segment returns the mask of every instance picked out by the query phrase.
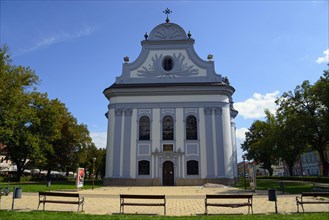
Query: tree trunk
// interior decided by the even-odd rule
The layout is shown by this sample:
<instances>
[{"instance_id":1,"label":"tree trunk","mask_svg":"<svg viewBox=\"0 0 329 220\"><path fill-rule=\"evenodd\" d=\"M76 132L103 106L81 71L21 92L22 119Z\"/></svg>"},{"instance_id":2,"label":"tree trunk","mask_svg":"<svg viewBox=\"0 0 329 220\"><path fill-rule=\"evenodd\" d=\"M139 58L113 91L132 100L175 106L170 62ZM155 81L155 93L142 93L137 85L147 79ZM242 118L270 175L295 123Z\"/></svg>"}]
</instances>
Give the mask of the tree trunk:
<instances>
[{"instance_id":1,"label":"tree trunk","mask_svg":"<svg viewBox=\"0 0 329 220\"><path fill-rule=\"evenodd\" d=\"M46 181L50 181L51 179L51 170L49 167L47 170Z\"/></svg>"},{"instance_id":2,"label":"tree trunk","mask_svg":"<svg viewBox=\"0 0 329 220\"><path fill-rule=\"evenodd\" d=\"M325 152L324 150L322 151L318 151L320 158L322 166L322 175L325 176L329 176L329 165L328 160L327 162L324 154Z\"/></svg>"},{"instance_id":3,"label":"tree trunk","mask_svg":"<svg viewBox=\"0 0 329 220\"><path fill-rule=\"evenodd\" d=\"M288 168L289 176L293 176L293 166L292 165L288 165Z\"/></svg>"},{"instance_id":4,"label":"tree trunk","mask_svg":"<svg viewBox=\"0 0 329 220\"><path fill-rule=\"evenodd\" d=\"M16 182L20 182L20 178L22 177L23 171L23 167L18 163L16 163L17 168L15 180Z\"/></svg>"},{"instance_id":5,"label":"tree trunk","mask_svg":"<svg viewBox=\"0 0 329 220\"><path fill-rule=\"evenodd\" d=\"M273 168L269 167L271 168L266 169L269 171L269 175L272 176L273 174Z\"/></svg>"}]
</instances>

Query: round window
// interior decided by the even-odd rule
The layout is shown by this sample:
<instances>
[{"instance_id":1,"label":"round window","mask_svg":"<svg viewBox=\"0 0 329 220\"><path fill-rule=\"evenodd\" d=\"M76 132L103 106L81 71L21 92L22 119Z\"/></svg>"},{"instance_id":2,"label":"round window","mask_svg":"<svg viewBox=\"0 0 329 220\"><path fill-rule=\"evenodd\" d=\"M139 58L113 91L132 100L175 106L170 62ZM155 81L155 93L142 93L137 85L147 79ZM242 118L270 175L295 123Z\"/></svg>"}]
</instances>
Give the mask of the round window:
<instances>
[{"instance_id":1,"label":"round window","mask_svg":"<svg viewBox=\"0 0 329 220\"><path fill-rule=\"evenodd\" d=\"M173 61L171 57L165 57L162 62L162 66L165 71L170 71L172 70L174 65Z\"/></svg>"}]
</instances>

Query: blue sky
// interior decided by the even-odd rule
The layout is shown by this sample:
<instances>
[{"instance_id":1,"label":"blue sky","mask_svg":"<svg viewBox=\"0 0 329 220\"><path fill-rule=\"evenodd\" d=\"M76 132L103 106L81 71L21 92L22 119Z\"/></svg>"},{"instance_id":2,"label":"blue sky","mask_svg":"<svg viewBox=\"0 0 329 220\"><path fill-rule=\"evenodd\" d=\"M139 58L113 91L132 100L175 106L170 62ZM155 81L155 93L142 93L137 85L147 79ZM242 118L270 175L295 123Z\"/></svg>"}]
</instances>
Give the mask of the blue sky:
<instances>
[{"instance_id":1,"label":"blue sky","mask_svg":"<svg viewBox=\"0 0 329 220\"><path fill-rule=\"evenodd\" d=\"M141 51L141 43L145 32L149 32L157 25L165 21L164 9L168 7L173 11L169 19L184 28L186 32L190 31L195 41L195 49L199 56L206 60L207 54L213 54L217 73L227 76L236 91L234 95L235 107L239 112L236 121L238 143L242 143L244 134L254 120L263 118L264 108L275 109L274 100L284 92L292 90L304 80L309 80L312 84L321 76L329 60L329 26L329 1L29 1L1 1L0 45L8 44L15 65L31 66L42 80L38 90L48 93L50 98L59 98L80 122L86 124L97 147L106 147L107 122L104 115L107 110L107 100L102 93L104 89L114 83L116 77L120 75L124 56L129 56L131 61L135 60ZM241 149L237 160L241 160Z\"/></svg>"}]
</instances>

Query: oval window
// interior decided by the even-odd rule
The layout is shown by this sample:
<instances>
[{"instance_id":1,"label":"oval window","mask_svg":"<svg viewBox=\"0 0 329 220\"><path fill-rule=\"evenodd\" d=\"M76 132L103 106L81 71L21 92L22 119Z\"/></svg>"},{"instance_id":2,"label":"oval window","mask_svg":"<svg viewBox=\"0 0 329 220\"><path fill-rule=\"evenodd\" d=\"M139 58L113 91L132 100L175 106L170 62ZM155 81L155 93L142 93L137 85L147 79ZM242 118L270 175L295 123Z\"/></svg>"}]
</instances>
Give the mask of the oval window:
<instances>
[{"instance_id":1,"label":"oval window","mask_svg":"<svg viewBox=\"0 0 329 220\"><path fill-rule=\"evenodd\" d=\"M173 61L171 57L165 57L162 62L162 66L165 71L171 71L173 69L173 65L174 65Z\"/></svg>"}]
</instances>

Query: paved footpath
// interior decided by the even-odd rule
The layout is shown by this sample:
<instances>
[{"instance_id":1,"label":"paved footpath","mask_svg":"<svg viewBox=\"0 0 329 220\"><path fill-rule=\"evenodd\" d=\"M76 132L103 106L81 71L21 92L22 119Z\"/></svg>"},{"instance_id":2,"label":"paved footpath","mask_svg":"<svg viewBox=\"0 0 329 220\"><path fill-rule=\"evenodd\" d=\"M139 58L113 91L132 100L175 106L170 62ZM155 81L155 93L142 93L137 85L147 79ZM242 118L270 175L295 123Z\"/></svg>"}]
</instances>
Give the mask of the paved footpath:
<instances>
[{"instance_id":1,"label":"paved footpath","mask_svg":"<svg viewBox=\"0 0 329 220\"><path fill-rule=\"evenodd\" d=\"M216 187L188 186L184 187L177 186L173 187L103 187L92 190L82 190L78 192L85 198L84 212L90 214L118 214L120 210L119 194L157 194L166 195L167 201L167 216L179 216L202 215L205 213L204 200L205 194L234 193L251 193L232 187ZM267 191L258 191L254 192L253 207L254 214L267 213L275 213L275 202L268 201ZM37 209L38 203L38 193L25 193L23 188L22 199L15 199L14 209L21 211L33 211ZM277 201L278 213L297 213L296 200L297 195L287 194L277 194ZM124 213L152 214L163 215L163 207L131 206L127 206ZM223 207L208 207L209 214L248 214L248 207L235 208ZM77 211L77 205L65 204L46 204L46 210L51 211ZM304 206L306 212L329 212L329 204L311 204ZM12 206L12 194L2 197L0 209L10 210ZM40 208L42 211L42 204Z\"/></svg>"}]
</instances>

